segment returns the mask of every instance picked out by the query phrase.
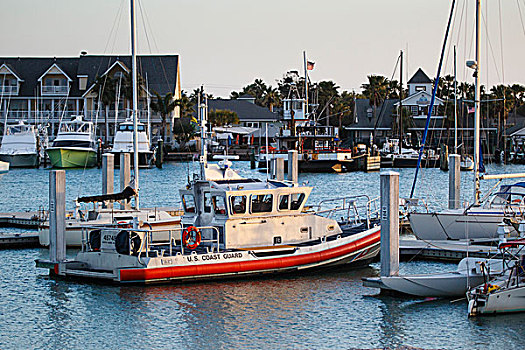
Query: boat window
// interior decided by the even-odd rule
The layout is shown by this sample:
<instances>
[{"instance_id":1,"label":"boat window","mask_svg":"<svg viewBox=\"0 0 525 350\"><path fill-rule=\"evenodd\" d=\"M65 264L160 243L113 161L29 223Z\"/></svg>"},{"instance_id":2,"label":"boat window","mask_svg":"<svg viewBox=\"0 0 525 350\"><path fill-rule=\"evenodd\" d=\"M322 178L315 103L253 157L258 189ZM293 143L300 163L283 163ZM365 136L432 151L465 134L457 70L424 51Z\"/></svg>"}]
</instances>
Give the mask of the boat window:
<instances>
[{"instance_id":1,"label":"boat window","mask_svg":"<svg viewBox=\"0 0 525 350\"><path fill-rule=\"evenodd\" d=\"M211 212L211 204L212 206L211 199L211 194L208 192L204 192L204 212L209 213Z\"/></svg>"},{"instance_id":2,"label":"boat window","mask_svg":"<svg viewBox=\"0 0 525 350\"><path fill-rule=\"evenodd\" d=\"M127 129L127 125L120 125L119 127L119 131L126 131Z\"/></svg>"},{"instance_id":3,"label":"boat window","mask_svg":"<svg viewBox=\"0 0 525 350\"><path fill-rule=\"evenodd\" d=\"M194 196L190 194L184 194L182 197L182 199L184 210L187 213L195 213L196 211Z\"/></svg>"},{"instance_id":4,"label":"boat window","mask_svg":"<svg viewBox=\"0 0 525 350\"><path fill-rule=\"evenodd\" d=\"M139 132L144 131L145 131L145 126L143 125L139 125L138 124L137 129Z\"/></svg>"},{"instance_id":5,"label":"boat window","mask_svg":"<svg viewBox=\"0 0 525 350\"><path fill-rule=\"evenodd\" d=\"M230 199L231 208L232 214L244 214L246 211L246 196L231 196Z\"/></svg>"},{"instance_id":6,"label":"boat window","mask_svg":"<svg viewBox=\"0 0 525 350\"><path fill-rule=\"evenodd\" d=\"M222 196L218 195L214 195L213 197L212 195L212 204L214 209L214 213L218 215L226 215L226 207L225 198Z\"/></svg>"},{"instance_id":7,"label":"boat window","mask_svg":"<svg viewBox=\"0 0 525 350\"><path fill-rule=\"evenodd\" d=\"M280 196L279 205L279 210L288 210L289 208L289 195L282 195Z\"/></svg>"},{"instance_id":8,"label":"boat window","mask_svg":"<svg viewBox=\"0 0 525 350\"><path fill-rule=\"evenodd\" d=\"M272 207L273 195L271 194L266 194L262 195L252 195L251 198L251 212L253 213L270 212L272 211Z\"/></svg>"},{"instance_id":9,"label":"boat window","mask_svg":"<svg viewBox=\"0 0 525 350\"><path fill-rule=\"evenodd\" d=\"M53 147L77 147L94 148L94 144L92 142L88 141L65 140L59 141L61 140L57 141L53 141Z\"/></svg>"},{"instance_id":10,"label":"boat window","mask_svg":"<svg viewBox=\"0 0 525 350\"><path fill-rule=\"evenodd\" d=\"M295 193L291 195L291 210L298 210L301 206L302 202L304 201L305 195L304 193Z\"/></svg>"}]
</instances>

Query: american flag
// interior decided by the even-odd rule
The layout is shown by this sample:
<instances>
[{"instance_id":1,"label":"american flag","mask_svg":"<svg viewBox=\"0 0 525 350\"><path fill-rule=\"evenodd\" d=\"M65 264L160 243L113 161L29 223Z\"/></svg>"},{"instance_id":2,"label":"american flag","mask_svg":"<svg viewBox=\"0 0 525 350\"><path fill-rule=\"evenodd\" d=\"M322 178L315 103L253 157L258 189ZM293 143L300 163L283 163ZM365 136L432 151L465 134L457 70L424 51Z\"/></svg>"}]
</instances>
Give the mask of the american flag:
<instances>
[{"instance_id":1,"label":"american flag","mask_svg":"<svg viewBox=\"0 0 525 350\"><path fill-rule=\"evenodd\" d=\"M468 114L475 113L475 107L468 107Z\"/></svg>"},{"instance_id":2,"label":"american flag","mask_svg":"<svg viewBox=\"0 0 525 350\"><path fill-rule=\"evenodd\" d=\"M310 61L307 61L307 70L313 70L314 68L315 63Z\"/></svg>"}]
</instances>

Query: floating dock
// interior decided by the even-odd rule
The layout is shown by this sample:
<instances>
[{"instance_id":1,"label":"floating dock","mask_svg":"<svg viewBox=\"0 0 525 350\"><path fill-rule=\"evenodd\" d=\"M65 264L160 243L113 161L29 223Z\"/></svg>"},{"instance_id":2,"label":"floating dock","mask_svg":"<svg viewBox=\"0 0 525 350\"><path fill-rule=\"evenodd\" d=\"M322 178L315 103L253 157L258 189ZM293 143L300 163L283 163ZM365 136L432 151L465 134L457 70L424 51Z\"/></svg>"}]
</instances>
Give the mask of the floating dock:
<instances>
[{"instance_id":1,"label":"floating dock","mask_svg":"<svg viewBox=\"0 0 525 350\"><path fill-rule=\"evenodd\" d=\"M38 232L29 232L27 233L14 233L4 234L0 233L0 250L5 249L9 249L18 248L22 249L27 248L31 248L40 247Z\"/></svg>"},{"instance_id":2,"label":"floating dock","mask_svg":"<svg viewBox=\"0 0 525 350\"><path fill-rule=\"evenodd\" d=\"M44 222L47 218L46 212L42 211L30 211L26 212L12 212L0 213L0 227L11 227L22 228L37 229L40 224Z\"/></svg>"},{"instance_id":3,"label":"floating dock","mask_svg":"<svg viewBox=\"0 0 525 350\"><path fill-rule=\"evenodd\" d=\"M432 260L457 262L466 257L477 257L481 258L500 257L497 247L497 242L494 246L468 243L465 241L448 241L444 240L434 241L425 241L410 239L400 239L399 246L399 253L401 258L405 260L411 259L426 260Z\"/></svg>"}]
</instances>

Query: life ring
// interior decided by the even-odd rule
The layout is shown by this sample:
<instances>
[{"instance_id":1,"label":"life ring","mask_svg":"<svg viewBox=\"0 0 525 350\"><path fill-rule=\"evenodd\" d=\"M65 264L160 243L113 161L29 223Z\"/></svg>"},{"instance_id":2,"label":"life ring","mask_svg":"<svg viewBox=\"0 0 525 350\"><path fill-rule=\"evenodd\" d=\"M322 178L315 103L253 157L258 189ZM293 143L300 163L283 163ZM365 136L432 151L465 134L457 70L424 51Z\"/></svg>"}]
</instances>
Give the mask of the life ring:
<instances>
[{"instance_id":1,"label":"life ring","mask_svg":"<svg viewBox=\"0 0 525 350\"><path fill-rule=\"evenodd\" d=\"M194 226L190 226L186 228L185 228L183 232L182 238L182 242L184 246L185 246L189 249L193 250L197 248L201 242L201 234L199 230Z\"/></svg>"}]
</instances>

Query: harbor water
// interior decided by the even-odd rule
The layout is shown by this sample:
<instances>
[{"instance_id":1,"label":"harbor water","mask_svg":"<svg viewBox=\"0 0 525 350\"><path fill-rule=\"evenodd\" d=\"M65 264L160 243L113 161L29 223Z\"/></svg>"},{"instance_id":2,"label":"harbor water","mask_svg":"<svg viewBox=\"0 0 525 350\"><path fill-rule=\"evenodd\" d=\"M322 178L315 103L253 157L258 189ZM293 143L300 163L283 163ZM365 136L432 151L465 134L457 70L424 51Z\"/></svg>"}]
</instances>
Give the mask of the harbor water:
<instances>
[{"instance_id":1,"label":"harbor water","mask_svg":"<svg viewBox=\"0 0 525 350\"><path fill-rule=\"evenodd\" d=\"M112 286L50 279L46 271L35 268L34 259L48 257L46 249L0 250L2 266L0 297L0 349L156 348L161 349L328 349L377 348L409 346L428 349L522 349L525 342L525 317L521 314L468 319L466 300L455 301L384 297L377 296L377 290L363 287L360 278L379 274L379 263L360 269L312 273L307 275L176 285L142 286ZM32 210L48 207L48 185L49 171L44 169L14 169L0 176L0 212ZM144 169L140 173L142 207L180 206L178 191L197 170L197 163L164 164L164 169ZM375 197L379 195L379 173L357 173L342 174L300 174L300 181L315 187L308 204L328 198L365 194ZM422 169L415 196L444 207L448 199L448 174L437 169ZM67 206L72 209L74 197L99 193L101 188L101 169L96 169L66 171ZM455 269L455 264L419 261L401 263L401 273L422 273ZM400 194L408 198L415 169L401 169ZM462 177L462 201L470 201L473 193L472 174L463 172ZM233 164L243 176L265 178L267 174L249 169L249 163L240 162ZM525 172L525 166L488 167L491 172ZM497 183L491 181L481 183L485 190ZM120 181L115 171L115 189ZM68 254L74 257L75 251L69 249Z\"/></svg>"}]
</instances>

